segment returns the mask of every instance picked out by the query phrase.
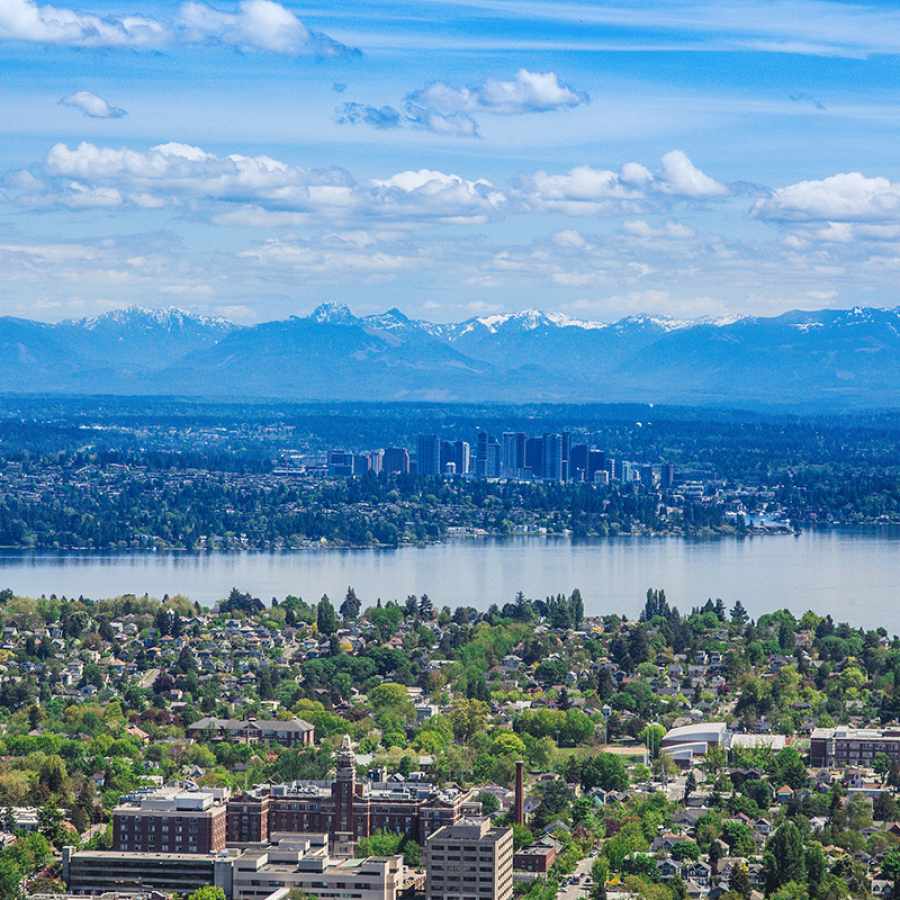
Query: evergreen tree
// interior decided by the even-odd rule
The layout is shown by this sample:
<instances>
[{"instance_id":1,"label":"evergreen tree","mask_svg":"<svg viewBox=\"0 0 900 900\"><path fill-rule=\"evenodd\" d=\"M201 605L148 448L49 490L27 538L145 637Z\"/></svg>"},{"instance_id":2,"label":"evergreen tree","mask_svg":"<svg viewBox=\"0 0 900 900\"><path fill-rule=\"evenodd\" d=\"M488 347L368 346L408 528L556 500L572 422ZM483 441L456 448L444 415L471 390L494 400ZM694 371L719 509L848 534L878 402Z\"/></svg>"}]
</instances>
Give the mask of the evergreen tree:
<instances>
[{"instance_id":1,"label":"evergreen tree","mask_svg":"<svg viewBox=\"0 0 900 900\"><path fill-rule=\"evenodd\" d=\"M749 615L740 600L737 600L730 613L731 621L735 624L741 626L745 625L749 620Z\"/></svg>"},{"instance_id":2,"label":"evergreen tree","mask_svg":"<svg viewBox=\"0 0 900 900\"><path fill-rule=\"evenodd\" d=\"M352 586L348 586L345 598L340 607L340 613L342 618L346 621L355 620L359 615L361 608L361 602L358 598L354 589Z\"/></svg>"},{"instance_id":3,"label":"evergreen tree","mask_svg":"<svg viewBox=\"0 0 900 900\"><path fill-rule=\"evenodd\" d=\"M807 875L803 837L797 826L791 821L787 821L777 828L767 842L764 857L764 865L767 893L773 893L780 887L790 882L805 883Z\"/></svg>"},{"instance_id":4,"label":"evergreen tree","mask_svg":"<svg viewBox=\"0 0 900 900\"><path fill-rule=\"evenodd\" d=\"M335 633L337 629L337 617L332 603L326 593L317 605L316 620L318 632L323 635L329 636Z\"/></svg>"}]
</instances>

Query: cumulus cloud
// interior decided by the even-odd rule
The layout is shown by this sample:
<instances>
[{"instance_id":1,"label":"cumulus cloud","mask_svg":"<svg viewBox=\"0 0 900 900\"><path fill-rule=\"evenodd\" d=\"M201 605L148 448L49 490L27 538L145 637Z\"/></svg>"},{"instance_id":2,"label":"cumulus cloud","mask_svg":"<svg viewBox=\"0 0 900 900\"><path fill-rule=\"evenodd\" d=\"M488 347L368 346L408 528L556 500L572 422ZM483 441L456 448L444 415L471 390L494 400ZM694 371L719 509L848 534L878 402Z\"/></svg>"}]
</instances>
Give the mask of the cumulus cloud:
<instances>
[{"instance_id":1,"label":"cumulus cloud","mask_svg":"<svg viewBox=\"0 0 900 900\"><path fill-rule=\"evenodd\" d=\"M214 220L229 224L265 224L275 219L281 224L299 224L306 215L322 219L375 218L407 221L482 222L499 214L507 205L507 195L488 181L431 170L408 171L360 183L342 168L306 169L266 156L232 155L221 157L195 146L172 142L141 150L82 143L73 147L60 143L51 148L42 166L12 174L4 183L6 197L21 205L40 208L65 207L76 209L103 206L151 208L177 205L209 214Z\"/></svg>"},{"instance_id":2,"label":"cumulus cloud","mask_svg":"<svg viewBox=\"0 0 900 900\"><path fill-rule=\"evenodd\" d=\"M164 24L154 19L140 15L101 16L48 5L39 5L33 0L4 0L0 5L0 40L14 40L38 43L68 45L82 47L127 47L138 48L157 47L170 41L171 33Z\"/></svg>"},{"instance_id":3,"label":"cumulus cloud","mask_svg":"<svg viewBox=\"0 0 900 900\"><path fill-rule=\"evenodd\" d=\"M589 165L577 166L563 174L550 174L541 170L519 181L520 197L529 207L573 215L591 215L618 211L633 212L666 198L701 200L724 197L730 193L729 188L699 170L682 151L674 150L662 157L660 174L655 175L640 163L630 162L623 165L619 171L595 168Z\"/></svg>"},{"instance_id":4,"label":"cumulus cloud","mask_svg":"<svg viewBox=\"0 0 900 900\"><path fill-rule=\"evenodd\" d=\"M518 70L513 80L488 79L476 85L467 87L454 87L438 80L406 96L408 102L446 114L479 112L484 111L500 115L514 115L545 112L576 107L589 102L588 94L574 89L560 82L556 72L532 72L523 68Z\"/></svg>"},{"instance_id":5,"label":"cumulus cloud","mask_svg":"<svg viewBox=\"0 0 900 900\"><path fill-rule=\"evenodd\" d=\"M292 11L274 0L242 0L234 10L221 10L195 0L189 0L181 6L174 22L166 22L139 14L100 15L47 5L41 6L33 0L4 0L0 5L0 39L84 47L129 48L156 48L175 43L213 43L292 56L307 55L330 57L359 53L325 34L309 30Z\"/></svg>"},{"instance_id":6,"label":"cumulus cloud","mask_svg":"<svg viewBox=\"0 0 900 900\"><path fill-rule=\"evenodd\" d=\"M375 107L357 103L347 103L337 109L337 121L342 124L363 124L380 129L405 127L422 129L438 134L460 137L479 137L479 125L473 114L484 112L499 115L518 115L574 108L590 101L588 95L561 83L555 72L531 72L523 67L512 80L488 79L473 86L457 87L438 80L410 93L404 99L402 112L391 106Z\"/></svg>"},{"instance_id":7,"label":"cumulus cloud","mask_svg":"<svg viewBox=\"0 0 900 900\"><path fill-rule=\"evenodd\" d=\"M663 192L685 197L699 198L724 196L730 192L727 187L699 170L682 150L673 150L662 156L662 180L659 187Z\"/></svg>"},{"instance_id":8,"label":"cumulus cloud","mask_svg":"<svg viewBox=\"0 0 900 900\"><path fill-rule=\"evenodd\" d=\"M234 12L223 11L195 0L189 0L180 9L178 23L186 40L193 42L211 42L293 56L311 53L320 56L338 56L357 52L322 33L309 30L291 10L272 0L242 0Z\"/></svg>"},{"instance_id":9,"label":"cumulus cloud","mask_svg":"<svg viewBox=\"0 0 900 900\"><path fill-rule=\"evenodd\" d=\"M89 91L77 91L62 98L58 103L78 110L86 116L92 118L113 119L126 117L127 113L125 109L111 105L103 98Z\"/></svg>"},{"instance_id":10,"label":"cumulus cloud","mask_svg":"<svg viewBox=\"0 0 900 900\"><path fill-rule=\"evenodd\" d=\"M825 179L803 181L774 190L769 197L758 200L753 207L753 215L763 219L803 222L874 222L900 220L900 184L883 177L868 177L858 172L836 174Z\"/></svg>"}]
</instances>

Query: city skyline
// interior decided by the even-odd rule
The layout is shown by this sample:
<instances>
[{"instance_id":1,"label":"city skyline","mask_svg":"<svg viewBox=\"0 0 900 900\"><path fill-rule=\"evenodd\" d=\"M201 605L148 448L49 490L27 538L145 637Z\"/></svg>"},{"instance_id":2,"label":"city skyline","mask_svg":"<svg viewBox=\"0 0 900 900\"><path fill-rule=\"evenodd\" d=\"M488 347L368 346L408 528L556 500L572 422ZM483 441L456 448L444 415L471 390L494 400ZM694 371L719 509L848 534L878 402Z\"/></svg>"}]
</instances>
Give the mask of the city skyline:
<instances>
[{"instance_id":1,"label":"city skyline","mask_svg":"<svg viewBox=\"0 0 900 900\"><path fill-rule=\"evenodd\" d=\"M55 8L25 0L10 0L0 12L0 50L5 66L0 174L0 275L15 285L0 312L49 320L95 314L128 304L178 305L248 323L307 312L325 299L347 302L364 313L395 304L440 322L540 305L588 320L645 312L683 317L778 313L790 308L891 304L900 228L900 175L887 150L894 135L892 67L900 48L900 15L887 5L808 2L740 6L507 3L496 0L363 5L349 13L330 1L310 8L261 0L215 5L157 0L68 0Z\"/></svg>"}]
</instances>

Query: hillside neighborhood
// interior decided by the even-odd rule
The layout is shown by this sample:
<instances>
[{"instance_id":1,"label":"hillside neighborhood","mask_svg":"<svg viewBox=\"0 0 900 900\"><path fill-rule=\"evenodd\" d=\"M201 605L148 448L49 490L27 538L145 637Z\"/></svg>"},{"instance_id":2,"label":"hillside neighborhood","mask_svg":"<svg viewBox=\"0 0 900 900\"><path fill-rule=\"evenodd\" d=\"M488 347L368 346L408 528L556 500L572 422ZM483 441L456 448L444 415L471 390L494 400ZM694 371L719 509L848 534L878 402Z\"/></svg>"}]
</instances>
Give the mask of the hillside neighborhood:
<instances>
[{"instance_id":1,"label":"hillside neighborhood","mask_svg":"<svg viewBox=\"0 0 900 900\"><path fill-rule=\"evenodd\" d=\"M471 871L473 896L545 898L894 897L900 878L900 730L899 641L882 630L864 632L808 612L801 620L782 610L751 620L744 607L711 600L683 616L659 590L649 590L640 620L585 616L579 591L533 600L521 595L482 614L470 607L436 608L426 594L364 608L352 587L338 604L289 596L269 604L236 589L211 610L181 598L122 597L98 601L1 595L0 702L4 711L0 740L1 892L4 897L204 897L207 887L232 900L297 897L462 897Z\"/></svg>"}]
</instances>

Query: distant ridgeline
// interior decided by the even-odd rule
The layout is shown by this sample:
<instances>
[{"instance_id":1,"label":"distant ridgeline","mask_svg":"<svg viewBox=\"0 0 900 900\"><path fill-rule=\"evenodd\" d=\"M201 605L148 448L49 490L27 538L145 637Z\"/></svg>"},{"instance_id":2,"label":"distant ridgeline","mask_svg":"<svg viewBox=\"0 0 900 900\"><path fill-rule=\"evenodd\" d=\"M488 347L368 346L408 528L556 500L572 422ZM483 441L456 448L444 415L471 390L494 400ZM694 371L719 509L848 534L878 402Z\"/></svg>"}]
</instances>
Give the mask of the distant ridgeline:
<instances>
[{"instance_id":1,"label":"distant ridgeline","mask_svg":"<svg viewBox=\"0 0 900 900\"><path fill-rule=\"evenodd\" d=\"M900 310L876 308L791 312L778 316L686 321L640 315L610 323L586 322L535 310L444 324L411 319L395 308L379 315L355 316L347 307L325 304L308 316L244 326L175 309L154 310L132 307L93 318L50 324L9 317L0 318L0 346L6 363L0 375L0 392L186 395L235 398L464 401L472 399L520 402L549 401L631 401L715 404L792 405L805 408L896 406L900 397Z\"/></svg>"}]
</instances>

